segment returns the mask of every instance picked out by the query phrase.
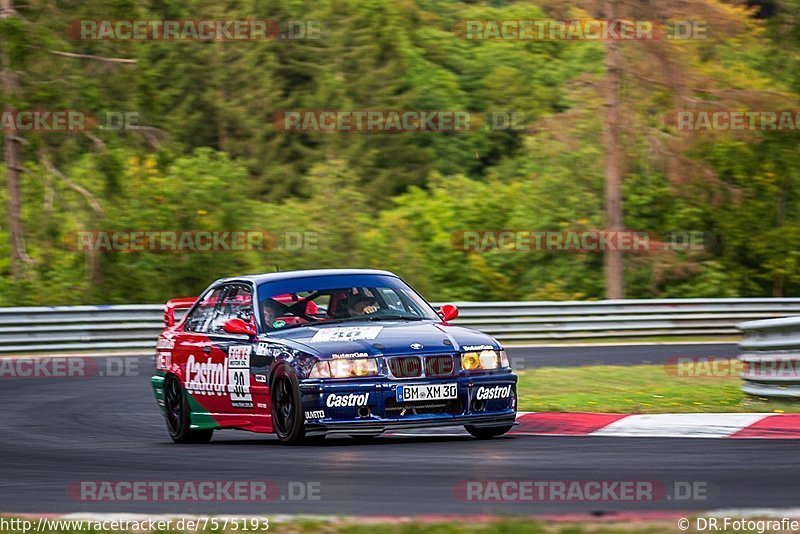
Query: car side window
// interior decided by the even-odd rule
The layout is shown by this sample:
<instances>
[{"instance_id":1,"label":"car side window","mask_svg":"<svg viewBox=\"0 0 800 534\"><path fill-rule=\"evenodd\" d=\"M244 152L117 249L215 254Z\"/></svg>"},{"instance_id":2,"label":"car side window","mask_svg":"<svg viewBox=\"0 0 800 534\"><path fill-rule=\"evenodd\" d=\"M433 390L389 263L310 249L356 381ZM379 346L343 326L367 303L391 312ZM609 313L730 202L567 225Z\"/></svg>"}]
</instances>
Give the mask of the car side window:
<instances>
[{"instance_id":1,"label":"car side window","mask_svg":"<svg viewBox=\"0 0 800 534\"><path fill-rule=\"evenodd\" d=\"M224 334L224 324L229 320L233 318L239 318L249 323L253 323L253 310L252 291L249 286L236 284L228 286L228 290L223 297L221 305L217 309L213 318L210 322L208 332L214 334Z\"/></svg>"},{"instance_id":2,"label":"car side window","mask_svg":"<svg viewBox=\"0 0 800 534\"><path fill-rule=\"evenodd\" d=\"M209 292L204 296L199 304L190 314L187 318L185 324L185 330L195 332L206 332L210 320L214 315L217 304L219 304L226 288L222 287Z\"/></svg>"}]
</instances>

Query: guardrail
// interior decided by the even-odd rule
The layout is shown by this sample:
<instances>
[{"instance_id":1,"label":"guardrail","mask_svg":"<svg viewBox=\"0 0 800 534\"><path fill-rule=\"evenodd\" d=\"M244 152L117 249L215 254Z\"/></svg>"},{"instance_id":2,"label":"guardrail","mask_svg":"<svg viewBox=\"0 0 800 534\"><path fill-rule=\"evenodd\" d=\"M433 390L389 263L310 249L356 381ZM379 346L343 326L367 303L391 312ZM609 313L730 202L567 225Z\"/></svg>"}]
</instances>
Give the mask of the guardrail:
<instances>
[{"instance_id":1,"label":"guardrail","mask_svg":"<svg viewBox=\"0 0 800 534\"><path fill-rule=\"evenodd\" d=\"M617 338L672 337L694 338L739 335L736 324L744 320L800 315L800 298L774 299L683 299L615 300L581 302L456 302L461 314L454 323L484 331L505 342L526 342ZM156 337L163 327L163 304L149 305L126 305L0 308L0 353L7 353L126 349L148 349L154 347Z\"/></svg>"},{"instance_id":2,"label":"guardrail","mask_svg":"<svg viewBox=\"0 0 800 534\"><path fill-rule=\"evenodd\" d=\"M738 324L738 328L745 334L740 344L740 360L745 364L742 374L743 383L742 391L751 395L770 397L800 397L800 342L800 317L789 317L785 318L753 321Z\"/></svg>"},{"instance_id":3,"label":"guardrail","mask_svg":"<svg viewBox=\"0 0 800 534\"><path fill-rule=\"evenodd\" d=\"M743 320L778 317L800 313L800 298L782 298L778 299L667 299L611 300L588 302L510 302L456 303L460 311L457 323L484 331L504 341L575 340L615 338L632 338L673 336L690 337L739 336L736 323Z\"/></svg>"}]
</instances>

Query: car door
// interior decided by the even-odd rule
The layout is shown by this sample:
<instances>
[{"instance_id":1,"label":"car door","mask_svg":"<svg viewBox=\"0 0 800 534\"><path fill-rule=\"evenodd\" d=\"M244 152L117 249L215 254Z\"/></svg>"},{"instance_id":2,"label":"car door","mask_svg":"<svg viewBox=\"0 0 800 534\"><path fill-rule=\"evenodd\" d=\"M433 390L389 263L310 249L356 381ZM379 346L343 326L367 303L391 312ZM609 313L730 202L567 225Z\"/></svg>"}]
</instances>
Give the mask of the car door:
<instances>
[{"instance_id":1,"label":"car door","mask_svg":"<svg viewBox=\"0 0 800 534\"><path fill-rule=\"evenodd\" d=\"M252 388L253 379L251 362L254 354L254 346L255 337L242 334L231 334L224 331L224 324L231 319L238 318L243 320L247 323L255 325L253 306L253 291L251 285L244 283L231 283L223 285L225 289L221 301L208 325L207 331L213 360L221 359L225 363L226 377L225 397L220 404L220 410L232 415L253 414L255 407ZM244 424L241 420L236 425Z\"/></svg>"},{"instance_id":2,"label":"car door","mask_svg":"<svg viewBox=\"0 0 800 534\"><path fill-rule=\"evenodd\" d=\"M198 299L198 303L189 311L176 336L172 353L173 363L179 366L184 389L191 397L191 405L194 412L214 413L218 407L215 399L220 389L219 380L216 384L208 378L216 375L209 371L211 365L221 365L222 361L215 362L211 353L212 345L208 336L208 327L214 316L225 292L225 288L217 287L209 290Z\"/></svg>"}]
</instances>

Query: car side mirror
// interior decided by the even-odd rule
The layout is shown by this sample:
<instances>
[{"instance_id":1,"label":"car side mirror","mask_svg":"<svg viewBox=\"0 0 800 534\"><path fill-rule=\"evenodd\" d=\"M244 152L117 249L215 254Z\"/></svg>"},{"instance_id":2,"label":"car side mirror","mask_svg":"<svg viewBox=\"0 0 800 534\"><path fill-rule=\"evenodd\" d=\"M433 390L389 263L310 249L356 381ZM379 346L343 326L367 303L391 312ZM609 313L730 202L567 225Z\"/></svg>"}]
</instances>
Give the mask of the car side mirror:
<instances>
[{"instance_id":1,"label":"car side mirror","mask_svg":"<svg viewBox=\"0 0 800 534\"><path fill-rule=\"evenodd\" d=\"M224 323L223 328L224 331L229 334L239 334L252 336L257 334L253 325L244 321L242 318L231 318Z\"/></svg>"},{"instance_id":2,"label":"car side mirror","mask_svg":"<svg viewBox=\"0 0 800 534\"><path fill-rule=\"evenodd\" d=\"M438 313L445 323L458 317L459 313L458 309L455 305L451 304L443 304Z\"/></svg>"}]
</instances>

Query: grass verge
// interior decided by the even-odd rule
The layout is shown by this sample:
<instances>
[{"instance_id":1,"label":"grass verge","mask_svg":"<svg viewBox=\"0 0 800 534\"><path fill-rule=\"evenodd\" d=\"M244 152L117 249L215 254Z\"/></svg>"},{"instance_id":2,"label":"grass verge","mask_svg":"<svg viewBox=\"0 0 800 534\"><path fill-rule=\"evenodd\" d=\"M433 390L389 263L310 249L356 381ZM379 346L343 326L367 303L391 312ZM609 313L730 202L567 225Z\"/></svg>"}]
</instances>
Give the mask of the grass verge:
<instances>
[{"instance_id":1,"label":"grass verge","mask_svg":"<svg viewBox=\"0 0 800 534\"><path fill-rule=\"evenodd\" d=\"M677 530L674 521L663 520L619 521L601 521L590 519L580 522L549 522L525 519L498 518L494 519L488 518L475 521L462 520L446 521L418 521L403 519L393 522L383 522L365 521L353 518L308 519L299 518L278 522L270 522L268 530L249 530L249 534L274 533L297 534L317 533L338 534L370 534L377 532L392 534L498 534L506 533L541 534L621 533L634 534L674 534ZM116 534L130 531L114 530L98 530L92 527L92 521L87 521L84 528L51 529L40 532L40 534ZM159 531L136 531L136 534L238 534L233 530L219 530L179 531L175 530ZM0 529L3 534L29 534L31 531Z\"/></svg>"},{"instance_id":2,"label":"grass verge","mask_svg":"<svg viewBox=\"0 0 800 534\"><path fill-rule=\"evenodd\" d=\"M580 338L560 339L556 338L550 339L540 339L529 341L503 341L503 347L550 345L563 345L567 346L577 344L581 345L585 344L612 345L633 345L649 343L663 344L678 343L739 343L743 337L735 335L722 335L718 336L660 336L638 337L612 337Z\"/></svg>"},{"instance_id":3,"label":"grass verge","mask_svg":"<svg viewBox=\"0 0 800 534\"><path fill-rule=\"evenodd\" d=\"M581 534L585 533L672 534L679 532L674 521L657 520L653 521L607 522L588 519L584 522L549 522L519 519L498 519L496 520L469 522L458 521L450 522L403 522L372 524L344 523L315 524L311 523L303 525L297 523L283 525L277 524L269 531L274 532L303 534L313 532L319 532L333 534L370 534L377 532L392 534L502 534L506 533L535 534Z\"/></svg>"},{"instance_id":4,"label":"grass verge","mask_svg":"<svg viewBox=\"0 0 800 534\"><path fill-rule=\"evenodd\" d=\"M746 395L740 391L741 381L738 376L712 377L680 377L663 365L641 366L593 366L562 368L542 368L519 372L520 379L518 389L520 411L542 411L632 413L744 412L800 412L800 401L784 400L774 400Z\"/></svg>"}]
</instances>

